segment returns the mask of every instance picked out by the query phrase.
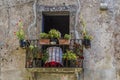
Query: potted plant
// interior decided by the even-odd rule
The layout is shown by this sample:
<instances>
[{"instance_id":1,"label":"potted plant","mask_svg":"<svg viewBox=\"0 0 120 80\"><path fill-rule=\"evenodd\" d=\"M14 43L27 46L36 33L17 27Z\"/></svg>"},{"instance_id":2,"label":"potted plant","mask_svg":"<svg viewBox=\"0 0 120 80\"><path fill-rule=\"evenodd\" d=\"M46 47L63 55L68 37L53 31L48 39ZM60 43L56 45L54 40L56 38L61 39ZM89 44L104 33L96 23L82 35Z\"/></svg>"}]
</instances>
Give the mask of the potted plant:
<instances>
[{"instance_id":1,"label":"potted plant","mask_svg":"<svg viewBox=\"0 0 120 80\"><path fill-rule=\"evenodd\" d=\"M59 44L59 40L57 40L61 37L61 33L57 30L55 29L51 29L49 32L50 42L52 44Z\"/></svg>"},{"instance_id":2,"label":"potted plant","mask_svg":"<svg viewBox=\"0 0 120 80\"><path fill-rule=\"evenodd\" d=\"M77 57L75 53L73 51L69 50L67 50L67 52L63 54L63 65L66 67L75 67L76 65L76 61Z\"/></svg>"},{"instance_id":3,"label":"potted plant","mask_svg":"<svg viewBox=\"0 0 120 80\"><path fill-rule=\"evenodd\" d=\"M63 39L59 39L59 44L69 44L70 42L70 38L72 37L68 34L65 34Z\"/></svg>"},{"instance_id":4,"label":"potted plant","mask_svg":"<svg viewBox=\"0 0 120 80\"><path fill-rule=\"evenodd\" d=\"M19 26L19 30L16 32L15 32L17 37L18 37L20 45L20 47L25 48L26 44L25 35L25 33L23 29L23 24L21 20L18 20L20 21L16 24Z\"/></svg>"},{"instance_id":5,"label":"potted plant","mask_svg":"<svg viewBox=\"0 0 120 80\"><path fill-rule=\"evenodd\" d=\"M43 32L44 33L40 33L40 39L41 37L40 41L40 44L49 44L50 42L49 35L47 33Z\"/></svg>"},{"instance_id":6,"label":"potted plant","mask_svg":"<svg viewBox=\"0 0 120 80\"><path fill-rule=\"evenodd\" d=\"M82 34L83 38L82 43L85 47L86 48L90 48L91 46L91 42L92 36L90 36L87 32L86 28L86 24L81 15L81 22L83 29Z\"/></svg>"},{"instance_id":7,"label":"potted plant","mask_svg":"<svg viewBox=\"0 0 120 80\"><path fill-rule=\"evenodd\" d=\"M92 36L88 35L84 35L83 37L83 41L82 42L85 47L86 48L90 48L91 46L91 42Z\"/></svg>"}]
</instances>

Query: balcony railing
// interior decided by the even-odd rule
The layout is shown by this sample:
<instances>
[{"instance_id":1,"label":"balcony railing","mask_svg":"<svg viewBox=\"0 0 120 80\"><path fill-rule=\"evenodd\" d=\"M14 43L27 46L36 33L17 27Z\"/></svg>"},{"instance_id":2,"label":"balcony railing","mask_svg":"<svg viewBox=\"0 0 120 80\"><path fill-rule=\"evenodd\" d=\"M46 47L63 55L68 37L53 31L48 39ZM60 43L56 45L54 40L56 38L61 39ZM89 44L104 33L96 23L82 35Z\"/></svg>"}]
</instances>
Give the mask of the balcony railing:
<instances>
[{"instance_id":1,"label":"balcony railing","mask_svg":"<svg viewBox=\"0 0 120 80\"><path fill-rule=\"evenodd\" d=\"M71 39L69 43L70 44L42 44L41 45L40 40L27 40L27 44L28 42L26 49L26 68L48 68L55 67L59 68L57 67L62 68L60 67L65 68L72 68L70 67L78 68L82 68L83 64L83 59L84 59L83 55L83 51L82 40L80 39ZM71 55L67 54L68 55L65 59L65 55L63 58L63 56L66 52L66 50L69 50L75 54L75 56L70 56ZM69 59L67 58L70 57ZM75 57L74 59L72 58Z\"/></svg>"}]
</instances>

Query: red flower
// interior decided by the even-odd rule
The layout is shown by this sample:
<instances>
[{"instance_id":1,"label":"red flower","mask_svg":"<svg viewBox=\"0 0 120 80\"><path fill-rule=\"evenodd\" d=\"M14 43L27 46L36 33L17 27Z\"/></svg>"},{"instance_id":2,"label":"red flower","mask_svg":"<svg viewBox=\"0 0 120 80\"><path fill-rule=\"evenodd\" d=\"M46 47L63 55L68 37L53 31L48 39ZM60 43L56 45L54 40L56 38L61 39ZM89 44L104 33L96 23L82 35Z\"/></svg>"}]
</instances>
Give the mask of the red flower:
<instances>
[{"instance_id":1,"label":"red flower","mask_svg":"<svg viewBox=\"0 0 120 80\"><path fill-rule=\"evenodd\" d=\"M84 57L82 56L80 56L80 59L84 59Z\"/></svg>"}]
</instances>

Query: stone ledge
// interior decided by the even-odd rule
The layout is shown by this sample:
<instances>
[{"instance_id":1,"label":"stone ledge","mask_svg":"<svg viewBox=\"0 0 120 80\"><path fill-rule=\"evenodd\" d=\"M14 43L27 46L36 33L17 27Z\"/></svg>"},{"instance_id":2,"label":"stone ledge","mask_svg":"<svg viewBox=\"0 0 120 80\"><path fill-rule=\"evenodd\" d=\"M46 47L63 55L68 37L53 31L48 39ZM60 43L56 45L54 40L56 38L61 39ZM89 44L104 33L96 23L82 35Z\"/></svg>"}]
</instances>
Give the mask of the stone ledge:
<instances>
[{"instance_id":1,"label":"stone ledge","mask_svg":"<svg viewBox=\"0 0 120 80\"><path fill-rule=\"evenodd\" d=\"M32 72L37 72L46 73L44 72L49 73L73 73L77 72L81 73L83 69L81 68L26 68L27 71Z\"/></svg>"}]
</instances>

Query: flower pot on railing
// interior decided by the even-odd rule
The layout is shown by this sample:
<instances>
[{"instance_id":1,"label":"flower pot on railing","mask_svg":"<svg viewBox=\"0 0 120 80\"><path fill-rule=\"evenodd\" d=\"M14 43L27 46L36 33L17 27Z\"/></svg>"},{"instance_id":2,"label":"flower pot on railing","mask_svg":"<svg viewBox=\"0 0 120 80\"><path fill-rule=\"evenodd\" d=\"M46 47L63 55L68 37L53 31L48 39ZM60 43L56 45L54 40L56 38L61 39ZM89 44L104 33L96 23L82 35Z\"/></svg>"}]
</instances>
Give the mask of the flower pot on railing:
<instances>
[{"instance_id":1,"label":"flower pot on railing","mask_svg":"<svg viewBox=\"0 0 120 80\"><path fill-rule=\"evenodd\" d=\"M70 40L66 39L59 39L59 44L69 45L70 44Z\"/></svg>"},{"instance_id":2,"label":"flower pot on railing","mask_svg":"<svg viewBox=\"0 0 120 80\"><path fill-rule=\"evenodd\" d=\"M44 45L45 44L50 44L50 39L41 39L40 38L39 43Z\"/></svg>"},{"instance_id":3,"label":"flower pot on railing","mask_svg":"<svg viewBox=\"0 0 120 80\"><path fill-rule=\"evenodd\" d=\"M71 36L69 34L65 34L63 39L59 39L59 44L69 45L70 44L70 40Z\"/></svg>"},{"instance_id":4,"label":"flower pot on railing","mask_svg":"<svg viewBox=\"0 0 120 80\"><path fill-rule=\"evenodd\" d=\"M51 38L50 40L50 44L59 44L59 40L56 38Z\"/></svg>"},{"instance_id":5,"label":"flower pot on railing","mask_svg":"<svg viewBox=\"0 0 120 80\"><path fill-rule=\"evenodd\" d=\"M42 45L46 44L50 44L50 39L48 38L48 34L43 32L44 33L40 33L40 38L42 39L39 40L40 44L44 44Z\"/></svg>"},{"instance_id":6,"label":"flower pot on railing","mask_svg":"<svg viewBox=\"0 0 120 80\"><path fill-rule=\"evenodd\" d=\"M73 51L69 50L67 50L66 53L63 54L63 63L64 67L75 67L76 65L76 61L77 57L75 53Z\"/></svg>"},{"instance_id":7,"label":"flower pot on railing","mask_svg":"<svg viewBox=\"0 0 120 80\"><path fill-rule=\"evenodd\" d=\"M19 40L20 47L25 48L26 44L26 40Z\"/></svg>"},{"instance_id":8,"label":"flower pot on railing","mask_svg":"<svg viewBox=\"0 0 120 80\"><path fill-rule=\"evenodd\" d=\"M85 47L86 48L90 48L91 46L91 40L89 39L83 39L83 42L82 42Z\"/></svg>"},{"instance_id":9,"label":"flower pot on railing","mask_svg":"<svg viewBox=\"0 0 120 80\"><path fill-rule=\"evenodd\" d=\"M82 43L85 47L86 48L90 48L91 46L91 41L93 38L93 37L87 34L85 35L84 36L82 42Z\"/></svg>"},{"instance_id":10,"label":"flower pot on railing","mask_svg":"<svg viewBox=\"0 0 120 80\"><path fill-rule=\"evenodd\" d=\"M47 33L44 32L40 33L40 39L41 37L40 42L40 44L50 44L48 43L51 42L49 43L54 45L55 44L63 44L68 45L70 42L71 35L67 34L64 35L63 39L59 39L61 38L61 33L58 31L60 30L52 29ZM44 42L43 41L43 40L41 42L41 39L49 39L51 40L47 43L46 42L48 41Z\"/></svg>"},{"instance_id":11,"label":"flower pot on railing","mask_svg":"<svg viewBox=\"0 0 120 80\"><path fill-rule=\"evenodd\" d=\"M17 26L19 26L19 30L16 32L13 33L18 37L20 46L21 48L25 48L26 45L25 34L23 27L23 24L21 20L19 20L19 23L18 21Z\"/></svg>"}]
</instances>

